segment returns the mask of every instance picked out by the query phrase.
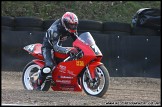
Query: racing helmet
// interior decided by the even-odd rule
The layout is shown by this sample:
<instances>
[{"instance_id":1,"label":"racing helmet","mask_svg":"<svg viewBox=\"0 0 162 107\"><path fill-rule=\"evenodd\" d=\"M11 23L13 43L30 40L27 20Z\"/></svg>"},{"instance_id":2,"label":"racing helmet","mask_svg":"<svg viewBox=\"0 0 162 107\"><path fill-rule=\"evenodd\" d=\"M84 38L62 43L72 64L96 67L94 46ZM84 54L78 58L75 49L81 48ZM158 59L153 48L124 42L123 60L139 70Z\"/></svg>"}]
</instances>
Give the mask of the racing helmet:
<instances>
[{"instance_id":1,"label":"racing helmet","mask_svg":"<svg viewBox=\"0 0 162 107\"><path fill-rule=\"evenodd\" d=\"M78 23L78 19L76 15L74 13L70 12L67 12L62 16L61 20L62 24L65 28L65 29L71 33L75 33L77 30Z\"/></svg>"}]
</instances>

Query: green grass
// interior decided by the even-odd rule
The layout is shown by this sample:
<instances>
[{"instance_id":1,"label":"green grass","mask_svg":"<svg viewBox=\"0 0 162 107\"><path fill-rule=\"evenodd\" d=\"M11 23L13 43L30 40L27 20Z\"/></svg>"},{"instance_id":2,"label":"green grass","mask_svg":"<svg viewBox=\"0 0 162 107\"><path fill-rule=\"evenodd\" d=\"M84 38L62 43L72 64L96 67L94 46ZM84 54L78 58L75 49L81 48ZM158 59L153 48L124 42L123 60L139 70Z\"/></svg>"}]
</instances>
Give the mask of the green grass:
<instances>
[{"instance_id":1,"label":"green grass","mask_svg":"<svg viewBox=\"0 0 162 107\"><path fill-rule=\"evenodd\" d=\"M73 12L77 15L79 19L84 19L102 21L111 21L120 22L131 23L132 18L138 9L143 8L157 8L161 9L161 1L2 1L1 4L1 15L4 16L11 16L15 17L24 16L32 16L42 18L45 20L48 19L55 19L60 18L66 11L70 11Z\"/></svg>"}]
</instances>

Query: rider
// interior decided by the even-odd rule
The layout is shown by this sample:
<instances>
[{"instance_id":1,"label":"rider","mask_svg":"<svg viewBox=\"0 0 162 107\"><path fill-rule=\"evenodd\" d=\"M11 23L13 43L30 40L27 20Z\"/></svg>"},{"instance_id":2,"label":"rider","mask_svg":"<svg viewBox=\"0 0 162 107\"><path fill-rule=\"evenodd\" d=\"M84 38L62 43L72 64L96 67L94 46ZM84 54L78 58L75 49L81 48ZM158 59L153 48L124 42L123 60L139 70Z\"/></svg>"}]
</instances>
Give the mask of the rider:
<instances>
[{"instance_id":1,"label":"rider","mask_svg":"<svg viewBox=\"0 0 162 107\"><path fill-rule=\"evenodd\" d=\"M44 58L45 64L45 66L40 70L37 81L37 89L41 90L40 89L40 88L46 77L50 72L51 74L52 69L54 69L56 65L54 62L54 56L52 56L51 51L53 48L53 51L67 54L69 53L76 54L78 52L77 49L71 47L71 48L66 47L62 47L61 44L64 41L69 37L71 37L74 41L77 37L77 31L78 19L76 15L74 13L70 12L66 12L62 17L62 18L56 20L50 27L47 31L45 36L43 40L42 53Z\"/></svg>"}]
</instances>

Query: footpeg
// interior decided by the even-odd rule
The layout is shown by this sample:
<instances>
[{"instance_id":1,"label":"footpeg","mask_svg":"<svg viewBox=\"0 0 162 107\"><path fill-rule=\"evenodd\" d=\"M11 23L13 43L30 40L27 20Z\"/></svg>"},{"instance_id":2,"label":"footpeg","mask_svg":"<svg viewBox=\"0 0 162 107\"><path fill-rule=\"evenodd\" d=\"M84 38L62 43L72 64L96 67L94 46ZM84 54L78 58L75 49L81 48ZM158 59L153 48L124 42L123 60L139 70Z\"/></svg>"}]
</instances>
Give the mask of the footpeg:
<instances>
[{"instance_id":1,"label":"footpeg","mask_svg":"<svg viewBox=\"0 0 162 107\"><path fill-rule=\"evenodd\" d=\"M51 81L51 86L56 86L56 85L54 81Z\"/></svg>"},{"instance_id":2,"label":"footpeg","mask_svg":"<svg viewBox=\"0 0 162 107\"><path fill-rule=\"evenodd\" d=\"M47 74L46 80L52 80L52 75L50 73L48 76Z\"/></svg>"}]
</instances>

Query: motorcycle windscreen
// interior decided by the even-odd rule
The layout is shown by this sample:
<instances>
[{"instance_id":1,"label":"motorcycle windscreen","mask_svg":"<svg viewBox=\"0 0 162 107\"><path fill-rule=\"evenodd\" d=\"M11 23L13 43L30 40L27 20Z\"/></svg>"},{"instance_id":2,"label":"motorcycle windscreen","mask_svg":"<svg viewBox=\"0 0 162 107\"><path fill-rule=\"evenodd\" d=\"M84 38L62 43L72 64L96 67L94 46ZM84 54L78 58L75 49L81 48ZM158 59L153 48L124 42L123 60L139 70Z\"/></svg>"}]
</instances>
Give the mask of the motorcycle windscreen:
<instances>
[{"instance_id":1,"label":"motorcycle windscreen","mask_svg":"<svg viewBox=\"0 0 162 107\"><path fill-rule=\"evenodd\" d=\"M89 32L84 32L86 33L82 33L79 37L79 39L83 42L88 45L90 45L90 46L95 44L95 42L92 36Z\"/></svg>"},{"instance_id":2,"label":"motorcycle windscreen","mask_svg":"<svg viewBox=\"0 0 162 107\"><path fill-rule=\"evenodd\" d=\"M92 36L89 32L84 32L86 33L82 33L79 37L79 41L80 40L86 44L87 45L89 45L96 55L102 55L101 51L100 50L96 44L95 41Z\"/></svg>"}]
</instances>

